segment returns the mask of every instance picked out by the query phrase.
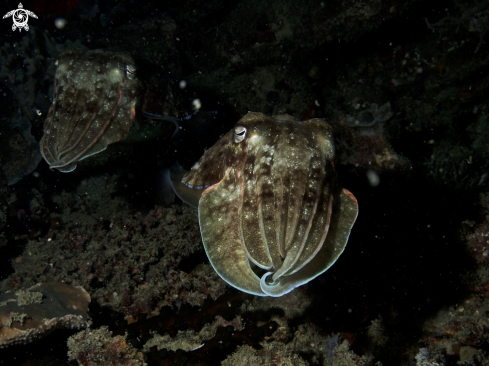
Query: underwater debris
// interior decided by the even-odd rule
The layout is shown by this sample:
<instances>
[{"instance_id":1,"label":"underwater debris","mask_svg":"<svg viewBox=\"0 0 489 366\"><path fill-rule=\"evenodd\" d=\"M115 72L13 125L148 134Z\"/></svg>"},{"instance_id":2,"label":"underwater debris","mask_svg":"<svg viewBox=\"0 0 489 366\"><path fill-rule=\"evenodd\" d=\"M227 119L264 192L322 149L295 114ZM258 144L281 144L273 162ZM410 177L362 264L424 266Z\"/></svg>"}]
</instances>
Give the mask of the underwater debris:
<instances>
[{"instance_id":1,"label":"underwater debris","mask_svg":"<svg viewBox=\"0 0 489 366\"><path fill-rule=\"evenodd\" d=\"M73 288L66 284L59 282L40 283L24 291L0 294L0 349L11 345L31 342L48 334L57 328L64 327L79 328L88 326L87 316L88 306L91 300L90 295L80 286Z\"/></svg>"},{"instance_id":2,"label":"underwater debris","mask_svg":"<svg viewBox=\"0 0 489 366\"><path fill-rule=\"evenodd\" d=\"M136 349L126 340L127 336L118 336L112 337L112 332L109 331L107 326L103 326L98 329L86 329L68 338L67 344L69 349L68 354L69 360L77 360L80 366L146 366L144 354Z\"/></svg>"}]
</instances>

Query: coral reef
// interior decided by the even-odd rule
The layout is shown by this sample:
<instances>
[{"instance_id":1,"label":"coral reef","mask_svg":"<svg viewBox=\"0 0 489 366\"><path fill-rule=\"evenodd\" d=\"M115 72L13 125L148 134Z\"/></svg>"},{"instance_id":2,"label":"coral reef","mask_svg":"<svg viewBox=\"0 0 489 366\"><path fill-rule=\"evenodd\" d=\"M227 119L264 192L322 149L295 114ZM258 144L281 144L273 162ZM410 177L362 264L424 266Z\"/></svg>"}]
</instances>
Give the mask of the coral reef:
<instances>
[{"instance_id":1,"label":"coral reef","mask_svg":"<svg viewBox=\"0 0 489 366\"><path fill-rule=\"evenodd\" d=\"M7 202L9 190L8 191L7 179L4 174L2 168L0 168L0 247L7 245L7 239L5 235L4 229L6 225L6 221L7 217L6 213L7 209Z\"/></svg>"},{"instance_id":2,"label":"coral reef","mask_svg":"<svg viewBox=\"0 0 489 366\"><path fill-rule=\"evenodd\" d=\"M15 344L26 343L30 342L48 334L57 328L64 327L88 327L88 305L91 299L88 293L80 286L73 288L66 284L59 282L50 282L42 284L38 284L24 291L11 292L0 294L0 348Z\"/></svg>"},{"instance_id":3,"label":"coral reef","mask_svg":"<svg viewBox=\"0 0 489 366\"><path fill-rule=\"evenodd\" d=\"M145 357L143 353L134 348L131 344L127 342L126 337L120 336L116 336L112 337L112 332L110 332L106 326L96 329L90 329L84 330L68 338L68 356L70 360L76 360L80 366L146 366Z\"/></svg>"},{"instance_id":4,"label":"coral reef","mask_svg":"<svg viewBox=\"0 0 489 366\"><path fill-rule=\"evenodd\" d=\"M248 345L238 347L238 350L221 363L222 366L260 365L272 365L295 366L307 366L310 364L300 357L300 356L289 351L283 343L272 343L260 350L256 350Z\"/></svg>"},{"instance_id":5,"label":"coral reef","mask_svg":"<svg viewBox=\"0 0 489 366\"><path fill-rule=\"evenodd\" d=\"M340 365L350 366L359 365L368 365L369 359L365 356L358 356L349 349L349 344L347 340L341 341L339 336L335 334L326 337L319 335L319 333L309 326L300 325L295 333L291 341L287 343L283 343L282 341L272 340L268 342L262 342L263 349L256 350L251 347L246 345L238 347L236 352L222 362L222 366L237 365L288 365L292 366L301 365L320 364L325 366ZM307 355L305 360L303 355Z\"/></svg>"},{"instance_id":6,"label":"coral reef","mask_svg":"<svg viewBox=\"0 0 489 366\"><path fill-rule=\"evenodd\" d=\"M168 335L161 336L157 334L153 334L153 338L146 342L143 349L148 352L151 347L156 346L158 351L164 349L175 351L179 349L187 352L195 350L203 346L206 341L213 338L215 336L217 328L220 327L233 326L234 329L240 331L244 329L240 316L228 322L220 316L216 316L214 323L205 325L197 334L194 330L179 331L176 337L172 338Z\"/></svg>"},{"instance_id":7,"label":"coral reef","mask_svg":"<svg viewBox=\"0 0 489 366\"><path fill-rule=\"evenodd\" d=\"M489 338L489 320L486 315L489 311L489 270L487 266L487 249L489 234L489 194L480 194L480 202L485 214L479 224L472 221L465 221L461 231L466 247L476 266L474 272L466 275L466 281L471 290L470 294L459 302L441 309L431 318L424 322L422 339L425 346L420 348L415 358L418 365L448 364L449 360L458 359L460 364L469 365L485 364L487 357L487 352L484 348Z\"/></svg>"},{"instance_id":8,"label":"coral reef","mask_svg":"<svg viewBox=\"0 0 489 366\"><path fill-rule=\"evenodd\" d=\"M445 143L441 143L433 149L433 153L430 158L424 163L428 170L429 179L436 183L462 191L469 191L475 189L480 190L489 184L489 173L487 173L489 154L489 150L484 148L480 149L470 149L465 146L458 144L454 145Z\"/></svg>"},{"instance_id":9,"label":"coral reef","mask_svg":"<svg viewBox=\"0 0 489 366\"><path fill-rule=\"evenodd\" d=\"M488 19L489 15L489 4L485 1L476 1L469 5L459 2L454 3L458 10L461 16L452 15L446 8L447 16L435 23L431 24L427 18L426 22L429 28L435 33L437 33L446 37L451 35L451 31L455 28L458 34L461 29L467 34L474 33L479 35L479 41L474 51L474 54L478 52L483 44L489 30L489 23Z\"/></svg>"},{"instance_id":10,"label":"coral reef","mask_svg":"<svg viewBox=\"0 0 489 366\"><path fill-rule=\"evenodd\" d=\"M354 39L364 32L378 26L391 17L395 10L391 8L384 6L380 0L361 2L353 0L349 0L342 3L320 3L320 6L316 8L310 8L310 24L308 28L313 33L308 36L318 43L329 42L333 42L339 39L346 41ZM403 5L397 4L398 11L402 9Z\"/></svg>"},{"instance_id":11,"label":"coral reef","mask_svg":"<svg viewBox=\"0 0 489 366\"><path fill-rule=\"evenodd\" d=\"M396 153L389 142L389 138L383 124L393 116L390 103L388 102L379 108L376 103L372 103L370 108L361 111L353 115L348 114L340 116L339 129L341 137L338 149L340 153L340 163L346 165L351 165L361 170L367 170L371 169L378 172L387 171L403 171L412 169L410 162L404 157ZM359 108L360 104L355 100L353 100L354 108Z\"/></svg>"},{"instance_id":12,"label":"coral reef","mask_svg":"<svg viewBox=\"0 0 489 366\"><path fill-rule=\"evenodd\" d=\"M31 120L39 113L46 113L50 104L49 100L52 96L52 81L54 76L55 68L54 64L57 56L65 50L71 48L75 48L88 49L78 41L72 43L71 39L61 43L51 36L46 32L42 33L32 25L28 33L24 36L20 42L14 42L13 44L5 43L0 49L0 79L3 83L14 95L22 109L22 113Z\"/></svg>"},{"instance_id":13,"label":"coral reef","mask_svg":"<svg viewBox=\"0 0 489 366\"><path fill-rule=\"evenodd\" d=\"M444 366L446 361L442 350L439 350L431 348L421 348L415 358L416 360L416 366Z\"/></svg>"},{"instance_id":14,"label":"coral reef","mask_svg":"<svg viewBox=\"0 0 489 366\"><path fill-rule=\"evenodd\" d=\"M355 115L351 115L347 114L345 117L345 123L350 127L357 127L364 130L363 134L370 135L376 134L374 129L367 129L367 127L371 127L377 124L378 125L383 122L385 122L391 118L393 114L391 108L391 104L388 102L380 107L375 103L371 104L370 108L361 111ZM356 103L355 108L359 108L360 104Z\"/></svg>"},{"instance_id":15,"label":"coral reef","mask_svg":"<svg viewBox=\"0 0 489 366\"><path fill-rule=\"evenodd\" d=\"M370 358L366 356L359 356L349 349L349 344L347 340L344 340L342 343L337 345L332 351L333 355L328 361L331 362L324 362L325 366L343 365L347 366L362 365L368 365L370 362Z\"/></svg>"},{"instance_id":16,"label":"coral reef","mask_svg":"<svg viewBox=\"0 0 489 366\"><path fill-rule=\"evenodd\" d=\"M373 347L381 347L385 346L388 342L388 337L386 333L386 328L381 315L379 318L372 320L370 324L367 329L367 334L372 343Z\"/></svg>"},{"instance_id":17,"label":"coral reef","mask_svg":"<svg viewBox=\"0 0 489 366\"><path fill-rule=\"evenodd\" d=\"M465 300L463 303L441 310L436 316L425 323L424 327L427 337L427 343L444 348L449 355L459 354L461 347L466 346L479 347L486 343L489 336L489 319L480 315L486 313L489 309L489 301L485 298L481 300L478 296L472 296Z\"/></svg>"},{"instance_id":18,"label":"coral reef","mask_svg":"<svg viewBox=\"0 0 489 366\"><path fill-rule=\"evenodd\" d=\"M42 158L39 149L39 145L31 133L31 122L26 118L8 119L0 128L0 146L7 147L0 155L0 162L7 180L8 185L12 185L18 182L22 177L26 176L34 171Z\"/></svg>"},{"instance_id":19,"label":"coral reef","mask_svg":"<svg viewBox=\"0 0 489 366\"><path fill-rule=\"evenodd\" d=\"M111 202L112 208L103 205L91 190L87 195L85 210L94 208L90 204L100 205L100 210L96 210L97 219L90 215L77 212L73 214L76 219L67 220L66 213L60 219L67 224L60 228L51 230L45 238L29 242L19 262L14 264L16 273L3 282L2 288L15 290L39 280L46 281L61 280L74 286L81 285L85 287L95 301L102 305L107 306L128 316L135 316L140 313L156 315L160 307L166 305L180 306L183 302L199 306L209 294L214 299L223 293L226 286L208 265L200 266L190 273L179 270L178 266L184 257L201 250L201 245L197 219L194 209L187 207L171 209L157 207L145 216L140 214L130 215L120 212L116 215L117 199ZM112 216L101 216L105 210L111 210ZM60 200L69 201L66 192ZM81 185L86 190L91 183Z\"/></svg>"},{"instance_id":20,"label":"coral reef","mask_svg":"<svg viewBox=\"0 0 489 366\"><path fill-rule=\"evenodd\" d=\"M464 222L471 228L469 234L468 232L465 238L467 247L476 264L478 265L489 262L489 210L488 210L481 223L477 224L471 221ZM481 200L487 200L489 197L486 193Z\"/></svg>"},{"instance_id":21,"label":"coral reef","mask_svg":"<svg viewBox=\"0 0 489 366\"><path fill-rule=\"evenodd\" d=\"M287 294L277 298L271 297L255 297L250 300L245 300L241 307L241 312L264 311L268 311L272 309L278 309L284 312L285 319L291 319L295 317L301 316L312 301L312 295L303 289L302 288L295 291L293 291Z\"/></svg>"}]
</instances>

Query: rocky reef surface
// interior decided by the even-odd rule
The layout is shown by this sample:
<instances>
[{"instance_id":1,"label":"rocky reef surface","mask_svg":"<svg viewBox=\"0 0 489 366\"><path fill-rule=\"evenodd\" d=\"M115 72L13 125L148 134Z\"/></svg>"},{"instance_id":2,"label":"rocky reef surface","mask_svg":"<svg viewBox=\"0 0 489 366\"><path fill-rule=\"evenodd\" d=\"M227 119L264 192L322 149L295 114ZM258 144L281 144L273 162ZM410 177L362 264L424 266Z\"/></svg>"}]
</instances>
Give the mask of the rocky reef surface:
<instances>
[{"instance_id":1,"label":"rocky reef surface","mask_svg":"<svg viewBox=\"0 0 489 366\"><path fill-rule=\"evenodd\" d=\"M30 31L11 32L11 17L0 22L0 299L11 299L39 284L61 283L70 288L82 288L91 299L82 332L61 321L35 342L0 349L0 363L24 365L336 365L488 365L489 309L489 189L488 52L489 6L487 1L389 2L377 0L256 2L251 0L194 2L136 3L130 0L62 2L41 0L23 4L39 17L29 19ZM161 199L161 171L177 160L187 169L249 110L270 115L288 113L302 119L323 118L333 125L336 134L337 166L341 182L359 201L359 215L344 254L332 268L312 282L280 298L260 298L242 293L226 285L213 271L202 247L196 211L178 201L168 204ZM81 160L75 172L65 174L50 170L38 154L44 121L52 99L56 56L69 48L127 51L139 64L154 63L179 83L184 101L199 101L203 111L217 111L216 118L193 120L174 138L163 136L141 144L116 143L100 154ZM0 334L11 334L12 325L22 327L30 313L8 310ZM18 2L6 0L4 11L18 8Z\"/></svg>"}]
</instances>

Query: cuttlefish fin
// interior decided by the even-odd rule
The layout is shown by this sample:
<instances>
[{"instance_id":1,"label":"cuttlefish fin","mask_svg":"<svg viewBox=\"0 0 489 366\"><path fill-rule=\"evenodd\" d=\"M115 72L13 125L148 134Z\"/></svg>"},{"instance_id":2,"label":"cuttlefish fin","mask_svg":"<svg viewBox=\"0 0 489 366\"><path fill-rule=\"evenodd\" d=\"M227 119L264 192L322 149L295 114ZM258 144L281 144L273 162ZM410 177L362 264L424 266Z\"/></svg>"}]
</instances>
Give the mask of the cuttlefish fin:
<instances>
[{"instance_id":1,"label":"cuttlefish fin","mask_svg":"<svg viewBox=\"0 0 489 366\"><path fill-rule=\"evenodd\" d=\"M200 198L203 190L189 188L182 181L183 178L188 172L180 166L178 162L175 162L172 167L163 171L163 181L160 190L163 196L165 202L171 202L172 191L185 203L195 208L198 208Z\"/></svg>"},{"instance_id":2,"label":"cuttlefish fin","mask_svg":"<svg viewBox=\"0 0 489 366\"><path fill-rule=\"evenodd\" d=\"M261 281L261 288L266 295L275 297L279 297L308 282L323 273L333 265L344 250L350 234L351 229L358 215L358 203L354 196L346 189L342 189L340 193L334 197L333 210L328 234L322 247L313 259L304 267L291 275L282 277L276 284L267 284L267 278L274 273L269 272L262 276Z\"/></svg>"}]
</instances>

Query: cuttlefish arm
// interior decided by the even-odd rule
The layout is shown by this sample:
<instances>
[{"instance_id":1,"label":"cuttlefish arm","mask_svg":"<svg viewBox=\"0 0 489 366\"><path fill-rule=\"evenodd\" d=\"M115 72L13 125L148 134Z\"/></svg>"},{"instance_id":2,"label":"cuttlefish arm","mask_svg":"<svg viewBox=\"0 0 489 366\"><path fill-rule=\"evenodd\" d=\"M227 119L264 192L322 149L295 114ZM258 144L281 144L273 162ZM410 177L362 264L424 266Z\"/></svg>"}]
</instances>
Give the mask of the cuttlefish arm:
<instances>
[{"instance_id":1,"label":"cuttlefish arm","mask_svg":"<svg viewBox=\"0 0 489 366\"><path fill-rule=\"evenodd\" d=\"M342 189L339 195L335 196L335 201L333 205L333 211L329 229L325 242L321 249L308 264L299 271L287 276L282 277L278 284L267 284L266 280L273 272L266 273L261 279L261 288L268 296L279 297L308 282L320 275L330 268L336 261L345 249L350 233L352 227L358 215L358 204L356 198L347 189Z\"/></svg>"},{"instance_id":2,"label":"cuttlefish arm","mask_svg":"<svg viewBox=\"0 0 489 366\"><path fill-rule=\"evenodd\" d=\"M242 189L236 183L232 169L228 169L227 173L222 181L210 187L203 192L199 206L199 221L204 247L211 264L220 277L230 285L244 292L259 296L268 296L261 290L260 279L251 269L246 253L243 249L239 232L236 228L239 227L239 205L225 204L222 199L224 194L229 201L239 202Z\"/></svg>"},{"instance_id":3,"label":"cuttlefish arm","mask_svg":"<svg viewBox=\"0 0 489 366\"><path fill-rule=\"evenodd\" d=\"M206 174L200 176L204 183L189 187L188 183L184 183L183 177L188 173L176 163L167 173L167 179L177 196L192 207L198 208L199 221L204 248L212 266L219 276L230 285L239 289L244 292L260 296L269 296L260 288L260 279L251 268L246 253L243 249L239 233L236 229L239 224L239 207L222 200L224 194L230 202L237 202L243 198L239 196L242 191L236 181L236 172L230 167L223 173L218 173L222 167L214 167L205 170Z\"/></svg>"}]
</instances>

